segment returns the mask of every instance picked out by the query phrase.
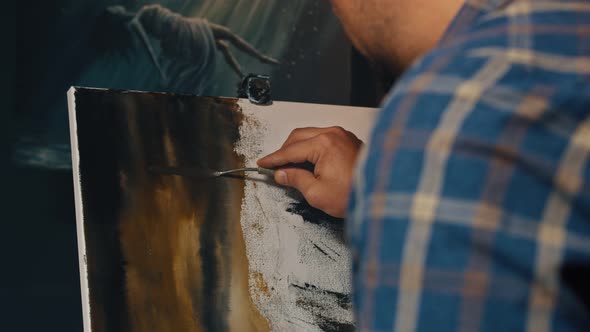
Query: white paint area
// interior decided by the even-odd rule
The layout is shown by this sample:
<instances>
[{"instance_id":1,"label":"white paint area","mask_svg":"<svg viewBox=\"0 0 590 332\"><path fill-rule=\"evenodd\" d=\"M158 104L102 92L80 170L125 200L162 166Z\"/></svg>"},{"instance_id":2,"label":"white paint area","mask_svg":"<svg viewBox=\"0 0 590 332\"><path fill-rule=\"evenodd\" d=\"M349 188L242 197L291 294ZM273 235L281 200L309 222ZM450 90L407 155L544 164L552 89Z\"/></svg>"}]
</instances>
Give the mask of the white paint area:
<instances>
[{"instance_id":1,"label":"white paint area","mask_svg":"<svg viewBox=\"0 0 590 332\"><path fill-rule=\"evenodd\" d=\"M304 221L301 216L286 211L295 200L288 195L286 190L270 183L261 175L248 176L262 181L246 181L245 194L242 206L241 222L245 238L249 262L251 295L260 311L270 321L273 331L320 330L314 312L321 310L323 315L330 320L346 323L353 323L352 310L338 305L336 298L326 293L301 290L291 285L312 285L323 291L351 294L351 258L345 243L329 229ZM236 151L245 157L246 166L255 166L258 159L278 149L294 128L340 126L352 132L363 141L367 142L377 113L376 109L280 102L276 102L271 106L256 106L245 100L239 100L245 119L240 129L241 138L236 147ZM301 300L320 305L310 309L301 305ZM261 278L269 293L260 292ZM314 245L323 249L328 255L323 254Z\"/></svg>"}]
</instances>

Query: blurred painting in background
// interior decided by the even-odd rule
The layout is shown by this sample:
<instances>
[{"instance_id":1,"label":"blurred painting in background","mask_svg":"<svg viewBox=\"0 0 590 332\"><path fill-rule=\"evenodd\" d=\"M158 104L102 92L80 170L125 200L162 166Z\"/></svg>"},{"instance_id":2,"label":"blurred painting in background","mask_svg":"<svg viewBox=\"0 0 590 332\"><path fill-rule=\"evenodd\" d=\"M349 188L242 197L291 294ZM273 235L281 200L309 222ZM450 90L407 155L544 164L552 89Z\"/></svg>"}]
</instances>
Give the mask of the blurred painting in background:
<instances>
[{"instance_id":1,"label":"blurred painting in background","mask_svg":"<svg viewBox=\"0 0 590 332\"><path fill-rule=\"evenodd\" d=\"M45 327L58 328L63 331L81 329L80 305L66 92L72 85L120 89L173 92L202 95L235 97L241 75L252 73L270 75L274 100L344 105L351 104L351 48L328 2L323 0L181 0L155 1L127 0L119 1L59 0L18 2L16 10L16 47L17 69L15 87L16 108L14 114L15 127L10 142L8 187L12 197L7 216L9 220L20 220L13 223L16 233L27 234L27 246L22 246L13 269L19 272L19 286L7 290L19 300L14 305L20 312L35 313L37 320L24 320L24 324L37 324L32 328Z\"/></svg>"},{"instance_id":2,"label":"blurred painting in background","mask_svg":"<svg viewBox=\"0 0 590 332\"><path fill-rule=\"evenodd\" d=\"M34 90L35 98L17 98L17 119L23 131L16 141L15 161L20 164L55 169L70 168L65 93L71 85L119 89L172 92L216 96L235 96L241 75L251 73L270 75L275 100L336 104L348 104L350 100L350 48L327 1L315 0L282 1L278 0L203 0L129 1L59 1L54 3L57 8L42 13L40 20L32 24L25 7L18 11L23 15L17 43L18 63L17 91L27 95Z\"/></svg>"}]
</instances>

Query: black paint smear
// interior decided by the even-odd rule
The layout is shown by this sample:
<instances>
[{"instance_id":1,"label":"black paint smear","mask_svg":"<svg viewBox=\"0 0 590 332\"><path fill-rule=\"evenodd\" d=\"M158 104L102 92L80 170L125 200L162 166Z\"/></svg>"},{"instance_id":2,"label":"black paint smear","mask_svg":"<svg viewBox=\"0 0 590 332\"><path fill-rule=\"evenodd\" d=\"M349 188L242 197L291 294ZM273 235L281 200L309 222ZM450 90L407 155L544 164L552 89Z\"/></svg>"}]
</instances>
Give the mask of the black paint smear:
<instances>
[{"instance_id":1,"label":"black paint smear","mask_svg":"<svg viewBox=\"0 0 590 332\"><path fill-rule=\"evenodd\" d=\"M120 168L119 156L128 153L124 144L118 144L127 140L126 135L122 134L126 115L122 113L112 112L103 112L101 108L107 109L116 107L116 102L91 90L77 90L75 94L77 110L85 110L84 116L77 114L77 126L84 129L78 131L78 146L80 153L79 168L82 185L81 192L84 202L83 206L86 248L85 258L88 268L88 283L89 291L92 296L90 300L92 326L103 326L105 331L127 331L129 327L125 282L125 268L126 264L118 237L118 212L121 207L122 196L119 190L118 172ZM112 146L121 146L121 152L113 152ZM111 124L111 130L107 130L99 124Z\"/></svg>"},{"instance_id":2,"label":"black paint smear","mask_svg":"<svg viewBox=\"0 0 590 332\"><path fill-rule=\"evenodd\" d=\"M334 261L337 261L332 257L325 251L316 244L314 243L312 243L314 247L315 248L330 259Z\"/></svg>"},{"instance_id":3,"label":"black paint smear","mask_svg":"<svg viewBox=\"0 0 590 332\"><path fill-rule=\"evenodd\" d=\"M327 248L329 249L335 254L340 257L341 257L341 254L336 251L330 247L326 245Z\"/></svg>"},{"instance_id":4,"label":"black paint smear","mask_svg":"<svg viewBox=\"0 0 590 332\"><path fill-rule=\"evenodd\" d=\"M303 218L304 222L313 224L323 228L329 229L340 241L344 242L344 219L333 217L318 209L314 208L303 199L292 193L297 201L291 204L287 210L288 212L299 215ZM314 315L315 323L321 330L330 332L335 331L355 331L355 326L351 323L339 321L327 317L323 314L328 310L323 304L315 301L311 298L299 297L295 304ZM331 291L323 289L311 284L306 283L303 285L291 284L291 286L302 291L314 293L323 296L332 297L338 306L345 310L352 310L352 304L350 295ZM317 244L313 243L313 246L323 254L334 260L326 251L320 248Z\"/></svg>"},{"instance_id":5,"label":"black paint smear","mask_svg":"<svg viewBox=\"0 0 590 332\"><path fill-rule=\"evenodd\" d=\"M299 201L292 204L286 211L297 214L303 217L303 219L307 222L319 225L339 226L339 228L343 228L343 219L334 217L331 216L318 209L314 208L305 201Z\"/></svg>"},{"instance_id":6,"label":"black paint smear","mask_svg":"<svg viewBox=\"0 0 590 332\"><path fill-rule=\"evenodd\" d=\"M324 319L318 319L316 322L322 331L331 332L351 332L355 331L355 326L352 324L348 323L344 323L336 321Z\"/></svg>"},{"instance_id":7,"label":"black paint smear","mask_svg":"<svg viewBox=\"0 0 590 332\"><path fill-rule=\"evenodd\" d=\"M291 286L301 290L308 291L319 294L326 295L336 298L336 303L342 308L348 310L352 308L351 295L322 289L314 285L308 283L304 283L304 285L291 284Z\"/></svg>"},{"instance_id":8,"label":"black paint smear","mask_svg":"<svg viewBox=\"0 0 590 332\"><path fill-rule=\"evenodd\" d=\"M329 215L320 210L313 207L304 200L299 200L296 202L291 204L286 211L301 216L305 222L329 229L334 233L340 241L344 242L344 220L341 218L337 218Z\"/></svg>"},{"instance_id":9,"label":"black paint smear","mask_svg":"<svg viewBox=\"0 0 590 332\"><path fill-rule=\"evenodd\" d=\"M315 301L313 297L309 297L299 296L296 301L296 305L309 312L314 316L314 323L323 331L331 332L342 331L354 331L356 327L352 324L347 322L338 321L324 315L324 313L328 310L323 303ZM322 289L314 285L305 282L303 285L291 284L290 286L295 288L303 292L309 292L318 295L331 297L336 301L337 305L346 310L350 310L352 308L350 295L345 294Z\"/></svg>"}]
</instances>

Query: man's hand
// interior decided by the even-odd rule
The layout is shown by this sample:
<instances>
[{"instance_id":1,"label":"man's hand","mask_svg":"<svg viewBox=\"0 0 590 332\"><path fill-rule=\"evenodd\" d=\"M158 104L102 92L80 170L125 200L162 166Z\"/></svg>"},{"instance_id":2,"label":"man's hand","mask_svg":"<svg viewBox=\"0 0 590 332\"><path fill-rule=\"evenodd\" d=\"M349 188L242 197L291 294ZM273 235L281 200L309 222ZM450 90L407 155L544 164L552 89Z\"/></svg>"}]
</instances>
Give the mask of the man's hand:
<instances>
[{"instance_id":1,"label":"man's hand","mask_svg":"<svg viewBox=\"0 0 590 332\"><path fill-rule=\"evenodd\" d=\"M355 163L362 143L354 134L339 127L329 128L303 128L294 130L280 149L258 161L259 167L272 168L281 167L275 173L275 181L282 185L293 187L300 191L310 205L321 210L330 215L337 217L344 217L347 205ZM309 162L315 165L314 174L304 169L288 166L288 164L300 163Z\"/></svg>"}]
</instances>

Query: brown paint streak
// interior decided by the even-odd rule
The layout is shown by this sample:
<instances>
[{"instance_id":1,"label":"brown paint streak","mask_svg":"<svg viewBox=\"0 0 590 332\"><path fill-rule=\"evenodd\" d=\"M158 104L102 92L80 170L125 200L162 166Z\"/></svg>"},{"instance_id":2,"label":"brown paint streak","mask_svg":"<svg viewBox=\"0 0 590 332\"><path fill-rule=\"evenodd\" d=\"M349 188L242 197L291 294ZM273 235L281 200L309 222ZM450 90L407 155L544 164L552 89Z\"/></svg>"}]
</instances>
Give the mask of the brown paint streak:
<instances>
[{"instance_id":1,"label":"brown paint streak","mask_svg":"<svg viewBox=\"0 0 590 332\"><path fill-rule=\"evenodd\" d=\"M186 190L180 181L174 177L162 177L161 182L148 180L146 175L143 181L138 181L128 196L130 203L121 215L120 231L121 243L127 264L126 271L127 298L132 331L167 330L202 331L203 327L193 316L193 306L190 297L190 289L201 289L201 275L190 271L200 271L200 259L197 254L199 247L198 238L200 225L203 217L199 215L199 206L193 206L185 199L187 195ZM173 152L167 135L164 139L168 155ZM138 167L148 166L136 159Z\"/></svg>"},{"instance_id":2,"label":"brown paint streak","mask_svg":"<svg viewBox=\"0 0 590 332\"><path fill-rule=\"evenodd\" d=\"M119 234L123 255L126 262L125 271L126 295L131 331L205 331L203 317L199 317L202 307L219 300L202 298L204 275L201 248L201 231L205 223L217 221L206 220L207 213L222 206L225 211L219 213L227 218L227 240L219 240L219 235L211 234L215 239L213 251L217 261L217 294L225 294L229 296L226 318L229 331L269 331L268 321L258 312L250 296L248 281L249 269L240 221L240 207L244 192L243 181L225 180L221 193L213 197L207 193L209 186L220 186L220 182L210 183L208 179L199 180L170 176L155 176L147 173L149 156L143 154L148 141L136 122L139 112L130 110L128 119L132 153L130 170L119 172L126 177L120 179L127 202L120 214ZM230 156L228 162L240 168L244 163L233 151L233 142L225 138L225 131L237 129L242 118L236 105L218 99L207 109L195 110L204 113L195 129L204 131L198 133L201 142L209 142L217 136L214 148L223 150L223 157ZM161 118L164 129L162 144L164 151L162 164L175 165L178 153L165 115ZM231 107L235 113L234 122L213 114L217 107ZM204 149L214 159L217 152L210 147L194 147ZM192 196L196 186L204 191L196 199ZM268 289L264 287L261 292L267 296ZM190 181L199 181L198 187Z\"/></svg>"},{"instance_id":3,"label":"brown paint streak","mask_svg":"<svg viewBox=\"0 0 590 332\"><path fill-rule=\"evenodd\" d=\"M261 293L259 294L266 296L266 297L270 296L270 291L266 282L263 276L260 272L253 272L252 275L256 289Z\"/></svg>"}]
</instances>

